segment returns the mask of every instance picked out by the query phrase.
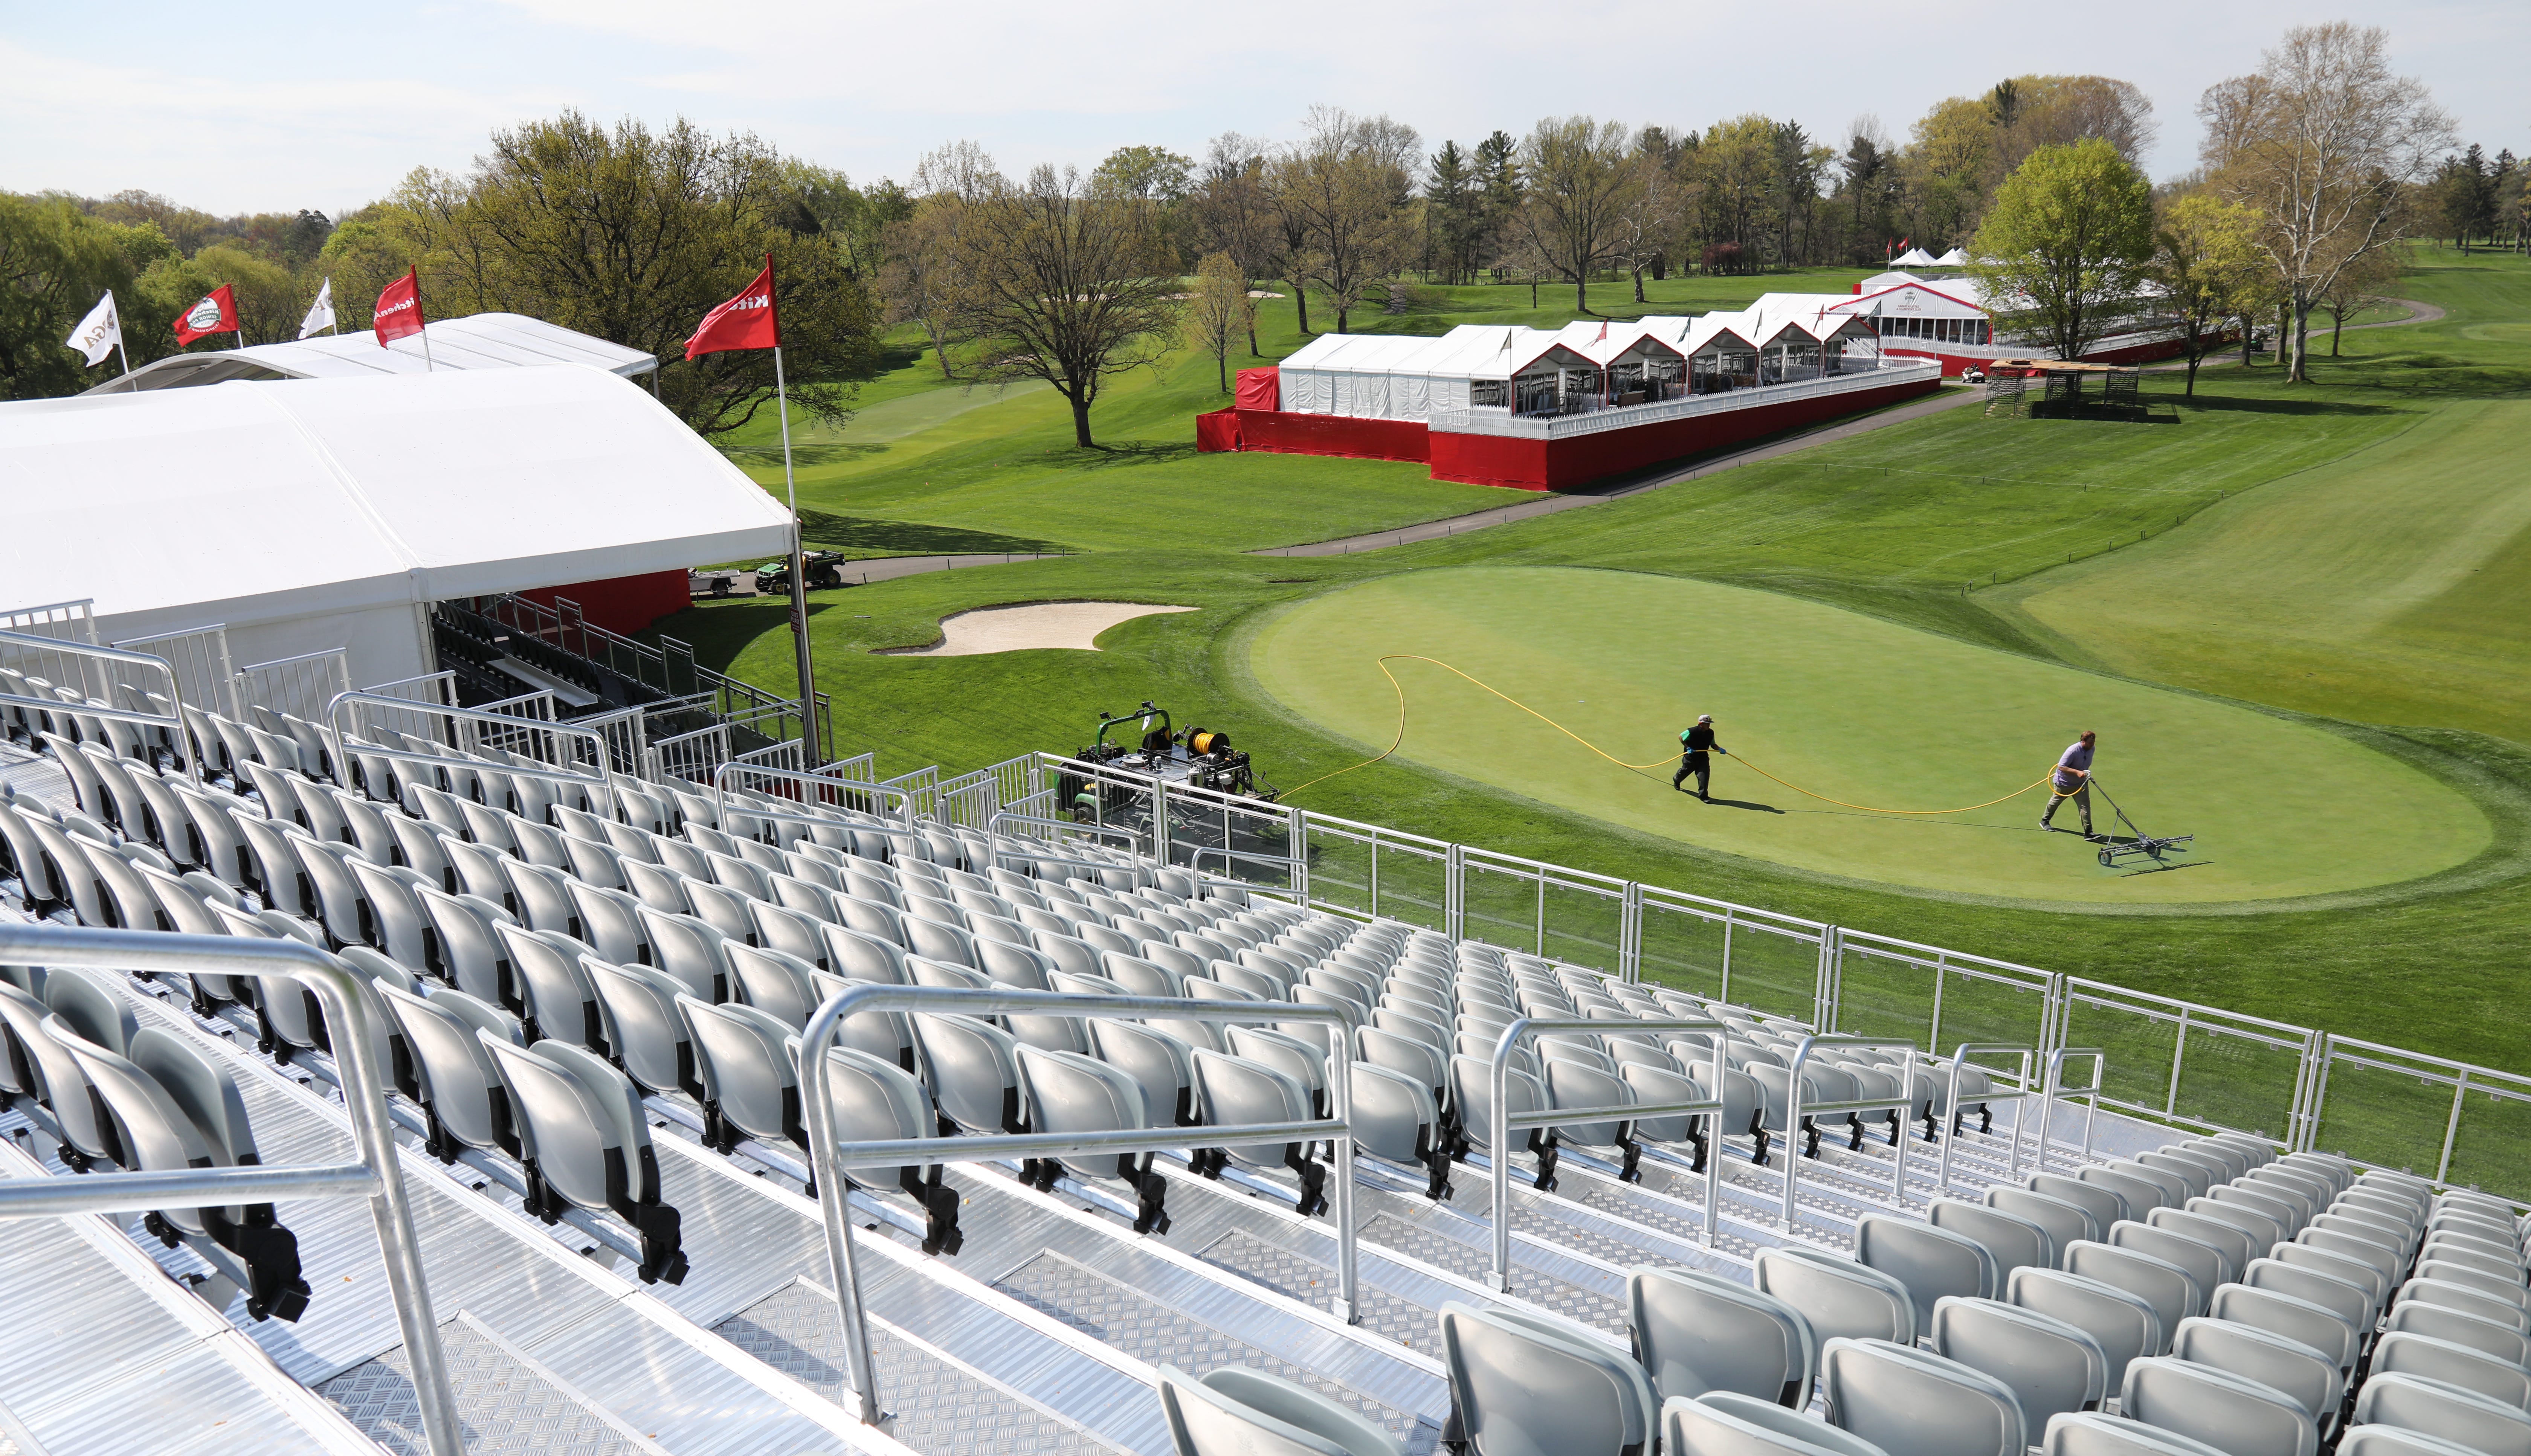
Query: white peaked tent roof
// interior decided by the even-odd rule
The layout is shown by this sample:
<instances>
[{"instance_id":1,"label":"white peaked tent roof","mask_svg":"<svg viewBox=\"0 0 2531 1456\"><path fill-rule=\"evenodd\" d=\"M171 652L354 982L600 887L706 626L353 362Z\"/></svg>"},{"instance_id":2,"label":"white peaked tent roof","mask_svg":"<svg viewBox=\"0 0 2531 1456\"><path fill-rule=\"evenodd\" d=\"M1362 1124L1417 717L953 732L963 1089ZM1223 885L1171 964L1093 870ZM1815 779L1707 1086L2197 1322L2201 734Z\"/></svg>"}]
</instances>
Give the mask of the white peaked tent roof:
<instances>
[{"instance_id":1,"label":"white peaked tent roof","mask_svg":"<svg viewBox=\"0 0 2531 1456\"><path fill-rule=\"evenodd\" d=\"M93 597L96 616L127 619L124 633L335 614L774 555L788 548L789 515L767 494L637 385L593 367L563 367L266 382L0 404L0 480L12 482L0 544L0 577L11 604ZM130 613L169 612L156 624L130 623Z\"/></svg>"},{"instance_id":2,"label":"white peaked tent roof","mask_svg":"<svg viewBox=\"0 0 2531 1456\"><path fill-rule=\"evenodd\" d=\"M1891 261L1893 266L1897 267L1937 265L1937 259L1921 249L1912 249Z\"/></svg>"},{"instance_id":3,"label":"white peaked tent roof","mask_svg":"<svg viewBox=\"0 0 2531 1456\"><path fill-rule=\"evenodd\" d=\"M1965 267L1972 261L1962 249L1956 247L1934 260L1933 266Z\"/></svg>"},{"instance_id":4,"label":"white peaked tent roof","mask_svg":"<svg viewBox=\"0 0 2531 1456\"><path fill-rule=\"evenodd\" d=\"M343 378L521 367L565 364L581 364L628 377L655 371L659 363L650 355L522 314L489 312L427 323L428 358L422 337L409 337L383 347L367 329L235 349L177 354L107 380L86 392L97 394L190 386L243 379Z\"/></svg>"}]
</instances>

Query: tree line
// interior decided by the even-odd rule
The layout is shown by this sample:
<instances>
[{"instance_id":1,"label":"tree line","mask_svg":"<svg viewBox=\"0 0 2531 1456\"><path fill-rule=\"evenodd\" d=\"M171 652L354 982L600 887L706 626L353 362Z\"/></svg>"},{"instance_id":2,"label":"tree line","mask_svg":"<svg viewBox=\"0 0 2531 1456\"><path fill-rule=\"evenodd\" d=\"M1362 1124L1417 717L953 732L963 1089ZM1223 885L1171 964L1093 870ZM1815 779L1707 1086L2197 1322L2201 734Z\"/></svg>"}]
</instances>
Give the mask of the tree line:
<instances>
[{"instance_id":1,"label":"tree line","mask_svg":"<svg viewBox=\"0 0 2531 1456\"><path fill-rule=\"evenodd\" d=\"M744 352L681 360L694 321L774 258L791 374L811 413L840 419L891 328L909 327L946 378L1046 380L1071 404L1081 443L1103 383L1191 339L1220 369L1241 344L1254 356L1257 297L1285 297L1304 335L1400 306L1417 284L1571 288L1576 309L1589 312L1591 281L1667 276L1879 262L1899 246L1970 248L1997 297L2030 301L2028 332L2073 354L2145 291L2213 337L2229 320L2278 317L2299 377L2311 314L2348 313L2382 286L2410 237L2531 245L2521 166L2462 149L2420 84L2390 74L2383 32L2342 26L2298 28L2252 73L2211 88L2196 110L2207 131L2198 173L2154 190L2137 165L2158 133L2151 103L2129 83L2097 76L2021 76L1935 104L1898 143L1868 116L1830 146L1796 122L1747 114L1695 131L1573 115L1434 146L1395 118L1314 106L1286 140L1222 134L1192 158L1153 144L1120 147L1090 172L1041 166L1012 176L971 141L922 156L906 180L862 184L752 137L564 115L500 131L467 171L414 170L379 201L335 219L310 210L218 219L146 195L0 196L0 398L61 394L96 381L60 342L104 287L117 290L135 364L173 352L172 319L221 282L236 285L251 343L289 337L326 277L344 329L363 329L379 287L414 267L432 316L516 310L657 355L660 399L707 436L746 425L765 402L770 362Z\"/></svg>"}]
</instances>

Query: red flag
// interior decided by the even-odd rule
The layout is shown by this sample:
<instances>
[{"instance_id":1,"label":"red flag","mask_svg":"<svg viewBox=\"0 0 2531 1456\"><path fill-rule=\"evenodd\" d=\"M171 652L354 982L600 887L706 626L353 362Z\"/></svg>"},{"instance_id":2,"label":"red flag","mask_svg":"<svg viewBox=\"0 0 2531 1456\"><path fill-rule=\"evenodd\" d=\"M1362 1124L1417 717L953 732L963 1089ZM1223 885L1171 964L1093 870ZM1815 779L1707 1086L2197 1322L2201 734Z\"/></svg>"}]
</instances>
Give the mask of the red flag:
<instances>
[{"instance_id":1,"label":"red flag","mask_svg":"<svg viewBox=\"0 0 2531 1456\"><path fill-rule=\"evenodd\" d=\"M728 351L778 348L780 343L773 286L773 266L768 252L764 268L744 291L706 313L687 345L685 357L689 362L706 354Z\"/></svg>"},{"instance_id":2,"label":"red flag","mask_svg":"<svg viewBox=\"0 0 2531 1456\"><path fill-rule=\"evenodd\" d=\"M382 348L395 340L422 333L425 323L420 295L417 270L409 270L407 275L389 284L379 295L373 313L373 331Z\"/></svg>"},{"instance_id":3,"label":"red flag","mask_svg":"<svg viewBox=\"0 0 2531 1456\"><path fill-rule=\"evenodd\" d=\"M240 324L232 285L222 285L199 301L174 322L174 331L182 346L188 346L199 338L219 333L240 331Z\"/></svg>"}]
</instances>

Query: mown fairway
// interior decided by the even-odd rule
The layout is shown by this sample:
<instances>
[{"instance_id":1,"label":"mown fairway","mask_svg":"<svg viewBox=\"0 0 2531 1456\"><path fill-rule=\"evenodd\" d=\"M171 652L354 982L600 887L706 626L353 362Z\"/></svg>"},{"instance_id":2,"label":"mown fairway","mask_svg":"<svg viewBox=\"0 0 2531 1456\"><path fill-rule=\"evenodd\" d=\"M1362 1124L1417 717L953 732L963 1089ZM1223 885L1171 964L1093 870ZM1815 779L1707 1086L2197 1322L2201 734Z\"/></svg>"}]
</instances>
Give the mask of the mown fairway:
<instances>
[{"instance_id":1,"label":"mown fairway","mask_svg":"<svg viewBox=\"0 0 2531 1456\"><path fill-rule=\"evenodd\" d=\"M2009 653L2257 703L2386 756L2447 789L2353 794L2325 777L2293 790L2344 827L2297 850L2311 862L2382 863L2371 830L2448 791L2471 798L2489 836L2474 861L2426 878L2297 901L2040 912L1939 888L1876 888L1856 876L1634 829L1462 771L1385 762L1310 789L1312 807L1450 839L2481 1061L2518 1067L2518 973L2531 956L2531 732L2503 702L2526 626L2522 533L2495 528L2531 488L2506 453L2503 417L2531 400L2531 263L2432 252L2401 290L2452 309L2440 324L2351 333L2314 386L2287 388L2273 365L2210 367L2187 405L2174 375L2149 375L2148 392L2177 422L1987 421L1968 409L1634 498L1425 545L1331 559L1256 558L1241 551L1480 508L1508 493L1428 481L1415 465L1193 453L1191 415L1220 404L1209 358L1122 380L1094 416L1107 449L1084 456L1050 393L988 400L942 387L928 359L913 357L870 393L865 421L812 447L801 475L813 539L843 539L861 554L1066 546L1075 558L936 575L816 595L812 628L843 743L874 748L888 773L937 761L955 768L1088 741L1096 712L1152 698L1234 732L1284 786L1354 763L1388 734L1327 727L1279 703L1250 673L1250 639L1274 611L1355 583L1436 566L1586 566L1760 588ZM933 641L939 617L976 606L1050 598L1122 598L1202 607L1111 630L1098 652L1047 651L950 659L871 657L870 648ZM778 606L742 601L691 611L661 627L787 693L790 649ZM1571 298L1492 288L1455 292L1449 307L1368 323L1428 329L1458 321L1565 320ZM1671 281L1670 312L1735 306L1768 289L1846 290L1860 271L1811 277ZM2291 530L2177 567L2157 563L2253 513ZM2381 571L2395 545L2409 599L2391 612L2316 563ZM2412 499L2425 507L2327 526L2318 548L2296 544L2299 523ZM1295 346L1289 302L1264 305L1267 355ZM1680 727L1663 703L1651 712L1654 758ZM1594 285L1595 308L1634 313L1624 285ZM2333 611L2374 614L2378 626L2304 628ZM2269 610L2277 586L2309 566L2291 608ZM779 489L779 457L742 455L755 476ZM2051 754L2074 726L2053 722L2032 753ZM1692 619L1674 625L1688 642L1715 629ZM2126 570L2139 585L2090 586Z\"/></svg>"},{"instance_id":2,"label":"mown fairway","mask_svg":"<svg viewBox=\"0 0 2531 1456\"><path fill-rule=\"evenodd\" d=\"M2336 735L2234 705L2053 665L1790 596L1648 574L1572 569L1485 567L1398 573L1323 594L1274 615L1254 639L1258 679L1295 713L1378 752L1395 742L1403 688L1405 736L1396 756L1664 838L1827 873L1966 894L2102 906L2204 903L2351 891L2447 869L2486 848L2489 824L2467 798L2411 767ZM2148 833L2197 836L2176 869L2105 871L2086 843L2038 828L2044 787L1970 813L1926 818L1859 813L1854 807L1927 810L1978 805L2023 790L2081 728L2100 731L2102 781ZM1670 790L1669 752L1697 711L1714 711L1731 756L1716 760L1713 805ZM1608 757L1429 661L1378 659L1413 653L1455 667L1597 745ZM2122 832L2096 795L2097 828ZM2057 822L2081 823L2070 804Z\"/></svg>"}]
</instances>

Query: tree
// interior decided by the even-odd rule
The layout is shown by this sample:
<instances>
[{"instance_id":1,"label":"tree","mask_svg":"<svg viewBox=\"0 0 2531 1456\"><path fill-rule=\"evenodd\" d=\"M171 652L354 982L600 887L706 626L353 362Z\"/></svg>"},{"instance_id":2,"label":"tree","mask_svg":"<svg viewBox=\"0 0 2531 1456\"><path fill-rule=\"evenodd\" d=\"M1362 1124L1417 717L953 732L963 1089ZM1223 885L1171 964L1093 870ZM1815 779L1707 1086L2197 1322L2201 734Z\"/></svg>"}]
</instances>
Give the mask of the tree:
<instances>
[{"instance_id":1,"label":"tree","mask_svg":"<svg viewBox=\"0 0 2531 1456\"><path fill-rule=\"evenodd\" d=\"M1202 259L1186 312L1187 336L1196 347L1215 359L1220 390L1228 393L1226 358L1242 333L1254 331L1255 301L1249 297L1248 279L1235 260L1226 252L1214 252Z\"/></svg>"},{"instance_id":2,"label":"tree","mask_svg":"<svg viewBox=\"0 0 2531 1456\"><path fill-rule=\"evenodd\" d=\"M1136 145L1117 148L1096 169L1091 180L1096 187L1138 199L1174 204L1187 196L1194 172L1193 160L1160 147Z\"/></svg>"},{"instance_id":3,"label":"tree","mask_svg":"<svg viewBox=\"0 0 2531 1456\"><path fill-rule=\"evenodd\" d=\"M2240 317L2246 333L2248 319L2265 303L2262 287L2267 267L2256 243L2261 220L2253 211L2201 191L2175 199L2155 233L2155 251L2147 275L2161 290L2181 327L2182 354L2187 369L2186 395L2193 398L2196 375L2224 320Z\"/></svg>"},{"instance_id":4,"label":"tree","mask_svg":"<svg viewBox=\"0 0 2531 1456\"><path fill-rule=\"evenodd\" d=\"M1644 284L1646 269L1659 267L1671 250L1685 218L1687 195L1676 174L1674 149L1665 145L1658 129L1647 129L1654 137L1654 145L1639 145L1623 165L1633 174L1631 186L1616 208L1610 253L1631 275L1634 303L1648 303Z\"/></svg>"},{"instance_id":5,"label":"tree","mask_svg":"<svg viewBox=\"0 0 2531 1456\"><path fill-rule=\"evenodd\" d=\"M1705 135L1698 156L1710 244L1733 244L1735 260L1754 258L1770 201L1777 185L1774 122L1753 112L1714 126Z\"/></svg>"},{"instance_id":6,"label":"tree","mask_svg":"<svg viewBox=\"0 0 2531 1456\"><path fill-rule=\"evenodd\" d=\"M1430 157L1425 192L1427 224L1434 243L1435 271L1443 284L1463 284L1473 281L1484 234L1485 199L1474 159L1450 140Z\"/></svg>"},{"instance_id":7,"label":"tree","mask_svg":"<svg viewBox=\"0 0 2531 1456\"><path fill-rule=\"evenodd\" d=\"M881 227L879 286L888 323L916 322L930 343L944 380L955 378L952 357L959 260L957 235L970 207L988 194L996 174L992 159L973 140L960 140L932 150L918 160L907 215Z\"/></svg>"},{"instance_id":8,"label":"tree","mask_svg":"<svg viewBox=\"0 0 2531 1456\"><path fill-rule=\"evenodd\" d=\"M2067 146L2046 146L2034 151L2001 187L1971 248L1971 270L1998 317L2019 332L2037 332L2062 360L2077 360L2133 307L2154 250L2151 184L2106 140L2091 139Z\"/></svg>"},{"instance_id":9,"label":"tree","mask_svg":"<svg viewBox=\"0 0 2531 1456\"><path fill-rule=\"evenodd\" d=\"M2494 234L2497 222L2496 205L2498 179L2491 174L2482 146L2472 142L2462 154L2446 158L2439 171L2434 187L2437 219L2456 247L2466 253L2472 237Z\"/></svg>"},{"instance_id":10,"label":"tree","mask_svg":"<svg viewBox=\"0 0 2531 1456\"><path fill-rule=\"evenodd\" d=\"M309 300L287 269L226 243L205 247L189 259L168 255L155 260L135 280L133 315L124 322L128 339L138 326L162 337L165 348L174 349L173 323L204 296L224 285L232 287L243 334L202 341L202 348L231 348L294 339Z\"/></svg>"},{"instance_id":11,"label":"tree","mask_svg":"<svg viewBox=\"0 0 2531 1456\"><path fill-rule=\"evenodd\" d=\"M2337 270L2332 284L2322 293L2319 305L2330 312L2333 320L2331 358L2339 358L2341 334L2347 317L2377 304L2389 301L2390 289L2396 286L2403 258L2389 250L2376 250L2346 267Z\"/></svg>"},{"instance_id":12,"label":"tree","mask_svg":"<svg viewBox=\"0 0 2531 1456\"><path fill-rule=\"evenodd\" d=\"M2207 90L2197 108L2207 127L2202 155L2213 187L2223 196L2260 210L2269 221L2261 241L2281 282L2290 322L2291 380L2306 381L2309 314L2340 270L2404 242L2410 225L2404 191L2431 175L2435 157L2452 142L2452 124L2420 82L2391 74L2385 30L2339 23L2290 28L2278 46L2265 53L2260 71L2221 83Z\"/></svg>"},{"instance_id":13,"label":"tree","mask_svg":"<svg viewBox=\"0 0 2531 1456\"><path fill-rule=\"evenodd\" d=\"M844 419L858 381L876 369L876 312L846 250L809 221L775 152L752 136L711 137L682 118L657 133L631 119L607 128L571 112L492 135L490 149L465 178L417 170L395 196L396 217L381 220L419 258L425 294L439 313L500 309L522 312L653 354L663 362L656 383L663 403L706 436L745 425L771 397L772 362L763 351L736 351L684 362L682 346L703 314L738 291L774 255L792 400L822 420Z\"/></svg>"},{"instance_id":14,"label":"tree","mask_svg":"<svg viewBox=\"0 0 2531 1456\"><path fill-rule=\"evenodd\" d=\"M1074 169L1040 165L1019 185L994 175L978 200L965 206L954 257L961 279L950 317L955 334L979 343L970 376L988 383L1033 377L1049 383L1070 404L1079 447L1095 448L1089 413L1106 378L1159 361L1177 333L1176 281L1133 199L1090 185Z\"/></svg>"},{"instance_id":15,"label":"tree","mask_svg":"<svg viewBox=\"0 0 2531 1456\"><path fill-rule=\"evenodd\" d=\"M1244 278L1253 280L1272 276L1278 252L1278 236L1273 206L1266 186L1266 147L1234 132L1212 139L1194 190L1186 203L1193 235L1204 252L1227 253L1240 268ZM1249 315L1249 353L1259 358L1253 306Z\"/></svg>"},{"instance_id":16,"label":"tree","mask_svg":"<svg viewBox=\"0 0 2531 1456\"><path fill-rule=\"evenodd\" d=\"M1628 130L1622 123L1578 116L1542 120L1521 144L1520 163L1528 194L1516 223L1538 258L1576 287L1576 311L1589 312L1587 287L1590 271L1613 260L1622 229L1621 216L1636 199L1643 180L1639 169L1628 164Z\"/></svg>"},{"instance_id":17,"label":"tree","mask_svg":"<svg viewBox=\"0 0 2531 1456\"><path fill-rule=\"evenodd\" d=\"M126 229L83 214L68 197L0 193L0 400L24 400L76 393L104 380L63 344L104 291L114 289L124 308L123 328L131 352L141 363L151 357L143 325L134 315L133 266L126 243L143 232L159 249L173 252L151 223Z\"/></svg>"},{"instance_id":18,"label":"tree","mask_svg":"<svg viewBox=\"0 0 2531 1456\"><path fill-rule=\"evenodd\" d=\"M1407 166L1417 156L1415 132L1385 117L1358 118L1339 108L1313 106L1306 119L1308 140L1286 151L1273 171L1273 187L1288 221L1298 223L1293 258L1302 280L1317 284L1337 311L1336 332L1347 331L1350 310L1411 255L1417 231L1408 213L1414 183Z\"/></svg>"}]
</instances>

